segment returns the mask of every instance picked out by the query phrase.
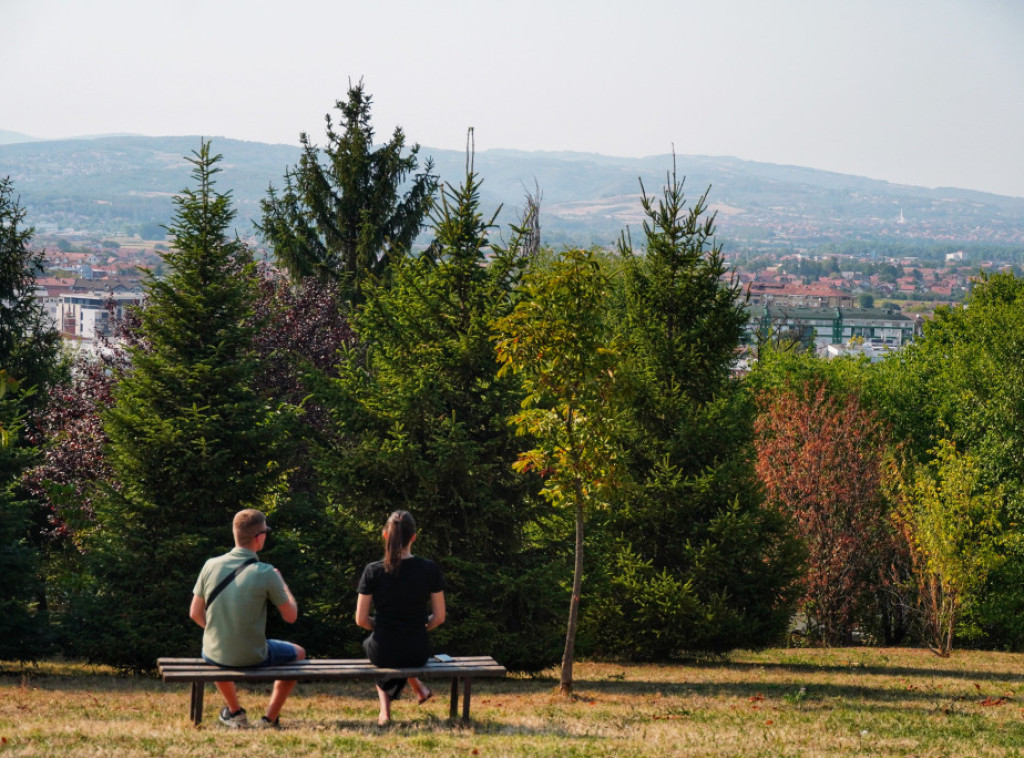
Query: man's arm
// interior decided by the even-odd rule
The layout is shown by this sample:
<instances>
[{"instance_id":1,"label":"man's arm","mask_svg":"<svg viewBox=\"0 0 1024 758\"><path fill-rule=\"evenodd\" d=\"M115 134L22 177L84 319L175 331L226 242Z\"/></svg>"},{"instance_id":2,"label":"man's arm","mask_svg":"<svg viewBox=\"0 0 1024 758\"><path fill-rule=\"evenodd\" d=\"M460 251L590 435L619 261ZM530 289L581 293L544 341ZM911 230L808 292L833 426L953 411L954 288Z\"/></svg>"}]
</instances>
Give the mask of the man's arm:
<instances>
[{"instance_id":1,"label":"man's arm","mask_svg":"<svg viewBox=\"0 0 1024 758\"><path fill-rule=\"evenodd\" d=\"M298 617L298 610L297 603L288 586L281 576L282 585L287 596L287 601L277 606L277 607L284 621L288 623L294 623ZM280 577L281 575L279 569L274 569Z\"/></svg>"},{"instance_id":2,"label":"man's arm","mask_svg":"<svg viewBox=\"0 0 1024 758\"><path fill-rule=\"evenodd\" d=\"M206 625L206 606L205 599L200 595L193 595L189 614L191 619L199 626L205 629Z\"/></svg>"}]
</instances>

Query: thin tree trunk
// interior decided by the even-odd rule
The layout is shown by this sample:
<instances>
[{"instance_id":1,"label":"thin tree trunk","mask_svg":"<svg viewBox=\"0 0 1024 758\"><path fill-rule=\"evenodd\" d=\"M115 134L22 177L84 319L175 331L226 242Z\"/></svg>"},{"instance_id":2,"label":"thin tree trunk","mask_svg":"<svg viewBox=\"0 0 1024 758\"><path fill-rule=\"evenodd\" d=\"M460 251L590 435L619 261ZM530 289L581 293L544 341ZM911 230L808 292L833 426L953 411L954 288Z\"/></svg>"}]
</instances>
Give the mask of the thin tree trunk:
<instances>
[{"instance_id":1,"label":"thin tree trunk","mask_svg":"<svg viewBox=\"0 0 1024 758\"><path fill-rule=\"evenodd\" d=\"M566 640L561 669L560 692L565 696L571 695L573 686L573 672L574 650L582 583L584 543L584 515L582 487L578 481L574 485L575 503L575 557L572 593Z\"/></svg>"},{"instance_id":2,"label":"thin tree trunk","mask_svg":"<svg viewBox=\"0 0 1024 758\"><path fill-rule=\"evenodd\" d=\"M959 603L958 595L954 592L949 592L944 599L944 624L941 657L950 657L955 628L955 620Z\"/></svg>"}]
</instances>

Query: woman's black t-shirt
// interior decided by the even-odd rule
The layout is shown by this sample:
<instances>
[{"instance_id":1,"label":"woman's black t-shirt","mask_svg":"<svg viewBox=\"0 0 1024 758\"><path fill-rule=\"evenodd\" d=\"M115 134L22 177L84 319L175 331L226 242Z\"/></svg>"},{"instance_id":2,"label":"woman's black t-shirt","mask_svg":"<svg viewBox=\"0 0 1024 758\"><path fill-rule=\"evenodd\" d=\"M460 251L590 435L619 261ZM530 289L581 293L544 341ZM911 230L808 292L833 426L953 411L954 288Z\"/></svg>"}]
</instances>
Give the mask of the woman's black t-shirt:
<instances>
[{"instance_id":1,"label":"woman's black t-shirt","mask_svg":"<svg viewBox=\"0 0 1024 758\"><path fill-rule=\"evenodd\" d=\"M372 596L375 613L375 623L374 636L378 638L392 638L407 635L425 634L425 627L430 611L429 601L431 594L444 591L444 580L439 566L431 560L414 556L403 560L397 575L387 573L382 560L366 565L358 586L358 593Z\"/></svg>"}]
</instances>

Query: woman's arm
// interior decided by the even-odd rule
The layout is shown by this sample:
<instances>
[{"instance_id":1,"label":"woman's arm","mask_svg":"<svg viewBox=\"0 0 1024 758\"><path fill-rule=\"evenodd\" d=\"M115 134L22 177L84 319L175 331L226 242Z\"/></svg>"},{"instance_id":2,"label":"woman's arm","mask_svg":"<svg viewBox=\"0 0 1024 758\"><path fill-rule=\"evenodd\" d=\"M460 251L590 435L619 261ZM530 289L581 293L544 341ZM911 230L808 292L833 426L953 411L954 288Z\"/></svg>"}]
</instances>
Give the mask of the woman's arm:
<instances>
[{"instance_id":1,"label":"woman's arm","mask_svg":"<svg viewBox=\"0 0 1024 758\"><path fill-rule=\"evenodd\" d=\"M432 593L430 597L431 605L431 613L427 620L426 629L429 631L439 626L444 623L446 614L444 591Z\"/></svg>"},{"instance_id":2,"label":"woman's arm","mask_svg":"<svg viewBox=\"0 0 1024 758\"><path fill-rule=\"evenodd\" d=\"M358 594L357 599L357 605L355 617L355 622L359 627L370 630L374 630L374 620L370 615L370 608L372 599L372 595Z\"/></svg>"}]
</instances>

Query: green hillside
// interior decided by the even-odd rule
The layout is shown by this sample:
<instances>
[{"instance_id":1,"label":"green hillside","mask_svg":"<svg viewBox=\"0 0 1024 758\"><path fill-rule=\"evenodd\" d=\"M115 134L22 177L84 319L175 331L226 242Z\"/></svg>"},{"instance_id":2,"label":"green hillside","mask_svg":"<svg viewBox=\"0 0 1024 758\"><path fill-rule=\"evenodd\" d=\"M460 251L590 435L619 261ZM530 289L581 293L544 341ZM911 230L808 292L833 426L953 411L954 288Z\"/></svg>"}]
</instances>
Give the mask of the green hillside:
<instances>
[{"instance_id":1,"label":"green hillside","mask_svg":"<svg viewBox=\"0 0 1024 758\"><path fill-rule=\"evenodd\" d=\"M709 202L718 212L719 237L740 246L780 250L869 239L908 245L932 243L1024 247L1024 200L964 190L920 188L805 168L750 162L734 158L679 155L676 164L693 199L710 186ZM198 147L200 136L156 137L118 136L101 138L0 144L0 176L10 174L33 223L43 232L89 231L108 233L157 229L171 218L171 196L187 185L188 165L182 158ZM507 223L517 218L527 192L542 194L541 230L548 244L613 244L622 229L640 230L639 182L656 194L672 167L672 155L626 158L568 152L532 152L498 149L479 152L474 165L483 180L484 208L504 207L500 222ZM219 187L231 190L238 209L239 234L249 235L269 184L280 186L285 169L299 159L298 145L275 145L213 137L213 149L224 155ZM464 153L423 147L420 155L433 157L441 180L458 184L466 167Z\"/></svg>"}]
</instances>

